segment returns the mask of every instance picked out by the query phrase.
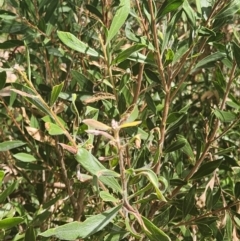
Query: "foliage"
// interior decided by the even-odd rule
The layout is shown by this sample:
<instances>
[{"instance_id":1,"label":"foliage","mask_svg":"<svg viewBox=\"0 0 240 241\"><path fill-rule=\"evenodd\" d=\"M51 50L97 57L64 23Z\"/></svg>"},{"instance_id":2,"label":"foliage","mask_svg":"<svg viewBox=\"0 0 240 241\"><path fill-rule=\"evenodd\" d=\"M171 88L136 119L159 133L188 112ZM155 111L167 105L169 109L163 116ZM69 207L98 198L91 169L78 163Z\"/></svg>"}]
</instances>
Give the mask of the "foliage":
<instances>
[{"instance_id":1,"label":"foliage","mask_svg":"<svg viewBox=\"0 0 240 241\"><path fill-rule=\"evenodd\" d=\"M73 0L66 1L24 0L2 0L0 14L0 120L1 124L0 157L0 224L2 240L102 240L106 241L137 240L239 240L240 217L239 212L240 183L239 152L240 67L239 0L214 0L210 1L190 0L141 1Z\"/></svg>"}]
</instances>

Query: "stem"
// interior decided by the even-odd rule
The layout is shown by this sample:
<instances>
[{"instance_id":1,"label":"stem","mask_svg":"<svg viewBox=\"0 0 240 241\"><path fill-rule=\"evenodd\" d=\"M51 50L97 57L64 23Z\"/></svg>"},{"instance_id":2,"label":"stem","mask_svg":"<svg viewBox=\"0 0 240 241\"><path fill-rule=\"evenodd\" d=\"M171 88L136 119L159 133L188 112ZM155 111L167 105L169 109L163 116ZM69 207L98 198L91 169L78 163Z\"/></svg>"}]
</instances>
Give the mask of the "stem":
<instances>
[{"instance_id":1,"label":"stem","mask_svg":"<svg viewBox=\"0 0 240 241\"><path fill-rule=\"evenodd\" d=\"M98 35L103 51L104 57L105 63L106 63L109 75L109 78L113 88L113 92L117 102L118 104L118 94L117 94L115 82L113 78L111 65L111 61L108 57L107 53L107 49L106 49L107 47L103 42L102 36L100 34Z\"/></svg>"},{"instance_id":2,"label":"stem","mask_svg":"<svg viewBox=\"0 0 240 241\"><path fill-rule=\"evenodd\" d=\"M156 21L153 10L152 0L149 0L148 3L151 16L151 21L153 37L155 50L157 60L158 68L161 77L161 81L164 89L167 93L167 85L164 73L164 69L161 57L161 55L159 47L158 39L157 34Z\"/></svg>"},{"instance_id":3,"label":"stem","mask_svg":"<svg viewBox=\"0 0 240 241\"><path fill-rule=\"evenodd\" d=\"M67 172L64 160L62 148L61 150L59 146L56 147L57 152L58 160L60 164L62 174L64 183L65 183L68 195L70 199L70 201L74 211L74 219L75 221L79 220L80 216L79 215L78 208L78 203L75 198L74 195L74 193L72 189L72 185L69 180L67 174Z\"/></svg>"}]
</instances>

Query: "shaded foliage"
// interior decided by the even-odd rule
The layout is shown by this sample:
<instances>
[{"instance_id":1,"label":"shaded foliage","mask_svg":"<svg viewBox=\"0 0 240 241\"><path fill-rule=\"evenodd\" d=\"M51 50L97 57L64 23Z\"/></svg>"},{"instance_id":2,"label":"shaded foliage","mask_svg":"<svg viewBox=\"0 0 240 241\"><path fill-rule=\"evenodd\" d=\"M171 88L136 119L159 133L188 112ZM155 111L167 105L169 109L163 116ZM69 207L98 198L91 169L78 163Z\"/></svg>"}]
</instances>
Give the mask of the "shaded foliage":
<instances>
[{"instance_id":1,"label":"shaded foliage","mask_svg":"<svg viewBox=\"0 0 240 241\"><path fill-rule=\"evenodd\" d=\"M0 135L0 183L1 187L0 202L0 236L2 240L103 240L107 241L128 240L239 240L239 170L239 119L240 97L239 83L240 53L239 14L240 4L238 0L226 1L173 0L159 1L122 0L118 1L94 0L84 1L4 0L0 12Z\"/></svg>"}]
</instances>

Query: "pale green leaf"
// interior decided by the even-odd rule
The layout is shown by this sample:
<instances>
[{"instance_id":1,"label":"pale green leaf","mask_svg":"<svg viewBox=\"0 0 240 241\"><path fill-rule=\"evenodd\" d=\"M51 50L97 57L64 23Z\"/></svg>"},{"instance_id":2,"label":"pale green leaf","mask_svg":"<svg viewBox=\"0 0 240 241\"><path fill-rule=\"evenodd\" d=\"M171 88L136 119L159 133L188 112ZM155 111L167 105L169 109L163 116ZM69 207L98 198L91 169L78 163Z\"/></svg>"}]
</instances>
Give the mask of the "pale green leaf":
<instances>
[{"instance_id":1,"label":"pale green leaf","mask_svg":"<svg viewBox=\"0 0 240 241\"><path fill-rule=\"evenodd\" d=\"M60 226L59 227L50 229L40 234L41 236L48 237L55 236L60 239L63 240L70 240L83 239L88 237L101 230L112 221L113 218L115 217L122 206L120 205L102 213L88 218L83 222L73 222Z\"/></svg>"},{"instance_id":2,"label":"pale green leaf","mask_svg":"<svg viewBox=\"0 0 240 241\"><path fill-rule=\"evenodd\" d=\"M26 162L32 162L36 160L37 159L33 156L27 153L16 153L18 154L14 154L13 157L21 161Z\"/></svg>"},{"instance_id":3,"label":"pale green leaf","mask_svg":"<svg viewBox=\"0 0 240 241\"><path fill-rule=\"evenodd\" d=\"M0 229L8 229L13 227L24 221L25 220L21 217L14 217L10 218L6 218L2 220L0 220Z\"/></svg>"},{"instance_id":4,"label":"pale green leaf","mask_svg":"<svg viewBox=\"0 0 240 241\"><path fill-rule=\"evenodd\" d=\"M156 191L157 197L162 201L167 202L167 201L163 195L159 188L159 182L156 174L150 169L144 168L139 168L141 169L136 169L133 171L137 174L135 175L145 175L149 180L154 187Z\"/></svg>"},{"instance_id":5,"label":"pale green leaf","mask_svg":"<svg viewBox=\"0 0 240 241\"><path fill-rule=\"evenodd\" d=\"M81 41L72 34L68 32L57 31L58 36L63 43L70 48L77 51L81 53L87 54L91 56L97 57L101 57L99 53L97 51L90 47L85 43Z\"/></svg>"},{"instance_id":6,"label":"pale green leaf","mask_svg":"<svg viewBox=\"0 0 240 241\"><path fill-rule=\"evenodd\" d=\"M0 143L0 151L6 151L22 146L26 144L26 143L23 142L18 140L15 140L11 141L7 141Z\"/></svg>"},{"instance_id":7,"label":"pale green leaf","mask_svg":"<svg viewBox=\"0 0 240 241\"><path fill-rule=\"evenodd\" d=\"M93 175L96 175L97 177L99 170L100 172L102 171L105 169L106 169L92 154L85 149L81 148L79 148L78 152L75 156L75 158L80 164L83 168ZM113 189L113 191L120 192L121 192L121 188L119 184L115 178L113 177L104 176L100 176L99 179L102 182L107 186Z\"/></svg>"},{"instance_id":8,"label":"pale green leaf","mask_svg":"<svg viewBox=\"0 0 240 241\"><path fill-rule=\"evenodd\" d=\"M121 0L120 3L120 4L114 16L109 30L107 39L107 43L109 43L113 37L117 34L119 30L125 22L127 18L129 13L130 13L130 9L131 3L129 0Z\"/></svg>"},{"instance_id":9,"label":"pale green leaf","mask_svg":"<svg viewBox=\"0 0 240 241\"><path fill-rule=\"evenodd\" d=\"M99 194L102 200L106 202L117 202L120 201L113 196L113 195L106 191L100 191L100 194Z\"/></svg>"},{"instance_id":10,"label":"pale green leaf","mask_svg":"<svg viewBox=\"0 0 240 241\"><path fill-rule=\"evenodd\" d=\"M56 101L57 100L60 93L61 92L64 85L64 82L62 82L62 83L53 87L51 94L50 102L50 106L54 106L53 105Z\"/></svg>"}]
</instances>

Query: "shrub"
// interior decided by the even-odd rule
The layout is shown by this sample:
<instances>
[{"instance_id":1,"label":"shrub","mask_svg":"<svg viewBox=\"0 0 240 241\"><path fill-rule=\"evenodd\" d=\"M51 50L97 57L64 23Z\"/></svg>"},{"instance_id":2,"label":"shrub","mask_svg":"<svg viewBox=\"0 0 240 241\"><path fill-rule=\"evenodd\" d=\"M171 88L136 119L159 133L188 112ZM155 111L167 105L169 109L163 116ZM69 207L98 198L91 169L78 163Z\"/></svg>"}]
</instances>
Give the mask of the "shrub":
<instances>
[{"instance_id":1,"label":"shrub","mask_svg":"<svg viewBox=\"0 0 240 241\"><path fill-rule=\"evenodd\" d=\"M0 12L1 52L0 81L1 140L0 147L1 167L0 176L2 192L0 196L1 210L0 235L3 240L94 240L116 241L121 240L238 240L239 217L239 134L239 81L240 53L239 14L240 4L238 0L226 1L222 0L202 1L195 0L135 1L122 0L118 1L82 1L6 0Z\"/></svg>"}]
</instances>

